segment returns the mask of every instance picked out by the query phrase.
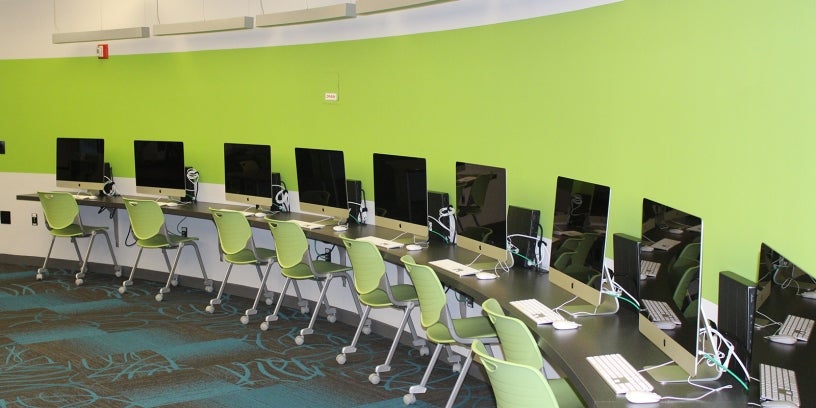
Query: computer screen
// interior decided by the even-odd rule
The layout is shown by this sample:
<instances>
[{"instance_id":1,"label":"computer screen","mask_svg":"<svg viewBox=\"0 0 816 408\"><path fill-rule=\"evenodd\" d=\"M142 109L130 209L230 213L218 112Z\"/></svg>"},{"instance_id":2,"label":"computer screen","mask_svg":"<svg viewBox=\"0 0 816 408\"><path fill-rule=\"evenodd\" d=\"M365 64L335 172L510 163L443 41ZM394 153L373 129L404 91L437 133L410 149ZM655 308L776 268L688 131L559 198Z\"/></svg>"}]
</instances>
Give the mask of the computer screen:
<instances>
[{"instance_id":1,"label":"computer screen","mask_svg":"<svg viewBox=\"0 0 816 408\"><path fill-rule=\"evenodd\" d=\"M273 194L271 172L271 147L267 145L232 143L224 143L225 199L230 201L268 207L272 207L274 198Z\"/></svg>"},{"instance_id":2,"label":"computer screen","mask_svg":"<svg viewBox=\"0 0 816 408\"><path fill-rule=\"evenodd\" d=\"M527 268L545 269L541 263L545 247L540 220L540 211L512 205L509 205L507 212L507 245L513 255L515 265Z\"/></svg>"},{"instance_id":3,"label":"computer screen","mask_svg":"<svg viewBox=\"0 0 816 408\"><path fill-rule=\"evenodd\" d=\"M566 311L578 315L615 313L619 304L614 298L602 295L601 288L608 289L611 283L604 264L605 245L610 194L609 187L589 182L558 176L556 187L553 220L553 230L552 245L549 261L549 278L551 282L574 294L589 305L576 305L564 306Z\"/></svg>"},{"instance_id":4,"label":"computer screen","mask_svg":"<svg viewBox=\"0 0 816 408\"><path fill-rule=\"evenodd\" d=\"M57 138L56 145L56 183L58 187L71 188L90 191L103 189L105 183L104 166L104 139L84 138Z\"/></svg>"},{"instance_id":5,"label":"computer screen","mask_svg":"<svg viewBox=\"0 0 816 408\"><path fill-rule=\"evenodd\" d=\"M301 211L327 215L345 222L349 215L349 210L346 179L345 175L344 156L342 151L307 148L296 148L295 153L299 198Z\"/></svg>"},{"instance_id":6,"label":"computer screen","mask_svg":"<svg viewBox=\"0 0 816 408\"><path fill-rule=\"evenodd\" d=\"M507 261L506 176L506 170L502 168L479 164L460 162L456 162L455 175L456 190L455 207L457 230L456 245L490 258L503 261Z\"/></svg>"},{"instance_id":7,"label":"computer screen","mask_svg":"<svg viewBox=\"0 0 816 408\"><path fill-rule=\"evenodd\" d=\"M374 153L373 158L374 181L375 221L376 225L421 237L428 237L427 214L427 194L426 161L422 158Z\"/></svg>"},{"instance_id":8,"label":"computer screen","mask_svg":"<svg viewBox=\"0 0 816 408\"><path fill-rule=\"evenodd\" d=\"M186 177L183 142L177 141L162 141L134 140L135 175L136 181L136 191L140 194L165 196L178 198L186 196Z\"/></svg>"},{"instance_id":9,"label":"computer screen","mask_svg":"<svg viewBox=\"0 0 816 408\"><path fill-rule=\"evenodd\" d=\"M708 371L709 365L698 363L699 352L707 350L707 336L699 333L706 333L707 323L702 317L700 308L702 237L702 220L698 217L649 199L644 199L642 208L641 259L659 263L657 273L652 276L641 277L640 293L641 301L650 300L663 302L675 312L681 324L669 329L661 329L662 317L650 317L646 309L642 309L639 324L639 331L676 363L647 371L657 380L663 382L684 381L690 377L698 379L719 377L719 370Z\"/></svg>"}]
</instances>

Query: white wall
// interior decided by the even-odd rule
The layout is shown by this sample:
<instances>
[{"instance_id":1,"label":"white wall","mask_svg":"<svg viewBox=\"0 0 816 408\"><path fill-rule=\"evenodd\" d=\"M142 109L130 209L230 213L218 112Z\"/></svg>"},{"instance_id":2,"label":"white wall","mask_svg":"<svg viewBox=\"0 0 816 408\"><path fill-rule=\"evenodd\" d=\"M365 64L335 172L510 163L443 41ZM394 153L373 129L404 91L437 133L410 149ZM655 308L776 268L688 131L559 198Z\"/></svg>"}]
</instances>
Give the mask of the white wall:
<instances>
[{"instance_id":1,"label":"white wall","mask_svg":"<svg viewBox=\"0 0 816 408\"><path fill-rule=\"evenodd\" d=\"M108 41L112 58L116 55L275 46L339 41L437 31L491 24L566 12L616 2L621 0L458 0L424 7L367 15L345 20L279 27L271 27L229 32L157 37L137 39ZM166 23L207 20L240 16L254 16L263 13L306 5L306 0L237 1L233 0L119 0L115 1L93 0L0 0L0 30L5 40L0 42L0 59L17 59L95 56L96 43L52 44L51 35L56 32L70 32L145 26L151 27L159 22ZM309 7L335 3L341 0L308 0Z\"/></svg>"}]
</instances>

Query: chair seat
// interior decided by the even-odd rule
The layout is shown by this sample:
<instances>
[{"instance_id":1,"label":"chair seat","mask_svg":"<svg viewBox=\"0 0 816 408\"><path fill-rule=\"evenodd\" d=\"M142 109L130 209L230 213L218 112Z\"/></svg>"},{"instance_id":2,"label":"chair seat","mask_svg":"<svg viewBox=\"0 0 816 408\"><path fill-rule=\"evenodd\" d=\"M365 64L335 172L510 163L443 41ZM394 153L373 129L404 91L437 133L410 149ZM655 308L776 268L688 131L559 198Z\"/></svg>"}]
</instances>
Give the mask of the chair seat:
<instances>
[{"instance_id":1,"label":"chair seat","mask_svg":"<svg viewBox=\"0 0 816 408\"><path fill-rule=\"evenodd\" d=\"M415 288L411 285L403 284L391 286L392 296L399 302L396 305L389 300L387 293L383 290L378 288L371 292L359 295L359 297L362 303L375 308L398 306L403 306L409 302L418 300Z\"/></svg>"},{"instance_id":2,"label":"chair seat","mask_svg":"<svg viewBox=\"0 0 816 408\"><path fill-rule=\"evenodd\" d=\"M73 224L64 228L56 229L51 229L50 232L53 235L59 237L83 237L91 235L95 231L103 231L108 229L107 227L89 226L80 227L78 224Z\"/></svg>"},{"instance_id":3,"label":"chair seat","mask_svg":"<svg viewBox=\"0 0 816 408\"><path fill-rule=\"evenodd\" d=\"M315 272L320 275L324 275L343 272L352 270L352 267L325 261L316 260L312 262Z\"/></svg>"},{"instance_id":4,"label":"chair seat","mask_svg":"<svg viewBox=\"0 0 816 408\"><path fill-rule=\"evenodd\" d=\"M456 331L458 337L470 339L483 338L496 338L496 333L488 317L480 316L471 317L458 319L453 319L453 325ZM458 343L452 336L445 324L441 322L438 322L427 328L427 335L430 340L437 343L447 344Z\"/></svg>"},{"instance_id":5,"label":"chair seat","mask_svg":"<svg viewBox=\"0 0 816 408\"><path fill-rule=\"evenodd\" d=\"M233 254L225 254L225 261L235 264L253 264L259 261L264 262L268 262L272 260L276 257L276 251L264 248L256 248L256 252L258 256L257 259L250 249L245 249Z\"/></svg>"}]
</instances>

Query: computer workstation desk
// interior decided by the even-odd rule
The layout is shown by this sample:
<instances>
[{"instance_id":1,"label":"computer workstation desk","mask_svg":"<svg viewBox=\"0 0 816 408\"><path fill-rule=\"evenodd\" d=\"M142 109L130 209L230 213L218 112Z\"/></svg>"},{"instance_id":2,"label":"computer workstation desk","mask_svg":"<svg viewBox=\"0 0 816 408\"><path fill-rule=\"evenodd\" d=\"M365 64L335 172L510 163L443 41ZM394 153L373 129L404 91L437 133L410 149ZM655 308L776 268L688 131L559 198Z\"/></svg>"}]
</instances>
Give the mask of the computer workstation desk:
<instances>
[{"instance_id":1,"label":"computer workstation desk","mask_svg":"<svg viewBox=\"0 0 816 408\"><path fill-rule=\"evenodd\" d=\"M527 324L536 336L543 355L569 379L583 400L591 407L618 407L637 406L627 402L623 395L616 395L586 360L587 356L620 353L636 368L664 363L669 359L638 332L638 313L623 301L620 310L616 315L574 318L583 325L576 330L557 330L548 325L537 326L508 303L514 300L534 298L553 308L571 299L572 295L550 283L547 275L533 270L514 268L507 272L500 271L500 278L493 280L479 280L474 276L463 277L435 268L443 284L473 299L478 305L488 298L496 298L508 314L519 318ZM467 262L475 258L476 254L454 246L432 243L429 247L420 251L408 252L404 248L381 249L385 261L401 266L400 257L409 253L420 263L447 258ZM718 381L702 383L708 387L714 388L727 384L733 387L713 394L700 401L670 401L673 406L744 406L748 400L747 393L725 373ZM337 232L328 225L324 228L305 231L308 238L337 245L343 249L341 235L354 238L372 235L384 238L392 238L398 235L396 231L371 225L350 225L347 231ZM215 203L198 202L172 207L162 207L166 214L206 219L212 217L208 208L227 208L241 210L244 206ZM704 394L706 390L686 383L662 384L651 381L657 393L663 396L694 398ZM119 198L104 197L93 200L78 200L79 205L117 209L124 208L124 202ZM312 222L322 218L319 214L279 213L274 215L274 220L299 219ZM251 225L257 228L267 228L266 221L260 218L248 217ZM17 195L18 200L39 201L36 194ZM341 249L341 259L345 255Z\"/></svg>"}]
</instances>

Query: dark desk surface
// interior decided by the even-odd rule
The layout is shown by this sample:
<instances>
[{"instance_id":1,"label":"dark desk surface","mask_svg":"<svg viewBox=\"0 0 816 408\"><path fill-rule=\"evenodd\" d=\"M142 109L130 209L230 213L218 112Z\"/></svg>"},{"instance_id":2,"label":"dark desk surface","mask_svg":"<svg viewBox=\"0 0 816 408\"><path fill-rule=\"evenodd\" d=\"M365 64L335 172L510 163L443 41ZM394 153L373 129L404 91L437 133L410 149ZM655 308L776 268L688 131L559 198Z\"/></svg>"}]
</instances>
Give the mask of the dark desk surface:
<instances>
[{"instance_id":1,"label":"dark desk surface","mask_svg":"<svg viewBox=\"0 0 816 408\"><path fill-rule=\"evenodd\" d=\"M532 330L545 357L569 379L578 393L592 407L615 407L638 406L628 403L623 396L617 396L588 363L584 357L601 354L620 353L636 368L665 362L669 359L638 332L638 313L625 303L621 302L621 310L613 316L576 318L583 325L578 330L558 331L549 326L537 326L528 318L509 305L510 300L536 298L552 308L572 298L569 293L551 284L546 274L524 269L514 269L504 273L497 280L479 280L472 276L462 278L441 269L436 270L443 284L474 299L478 304L489 298L496 298L507 312L523 320ZM400 257L409 253L420 263L447 258L468 262L477 254L460 248L434 243L429 248L416 252L409 252L402 248L382 250L383 258L388 262L400 265ZM730 383L734 388L710 395L703 400L690 402L672 401L673 406L693 406L713 403L717 406L745 406L748 395L726 374L720 380L703 384L712 388ZM371 235L392 239L399 234L392 230L370 225L352 225L346 232L336 232L329 227L306 231L307 238L342 245L341 235L356 237ZM197 202L189 205L162 208L166 213L197 218L211 218L209 207L242 210L247 207L220 203ZM706 390L684 383L662 385L652 381L656 392L663 396L688 397L693 398L704 394ZM97 200L79 200L79 205L116 208L125 208L120 198L105 197ZM272 217L276 219L300 219L311 221L322 219L319 215L280 213ZM266 221L249 216L251 226L259 228L267 228ZM36 194L17 195L18 200L38 201Z\"/></svg>"}]
</instances>

